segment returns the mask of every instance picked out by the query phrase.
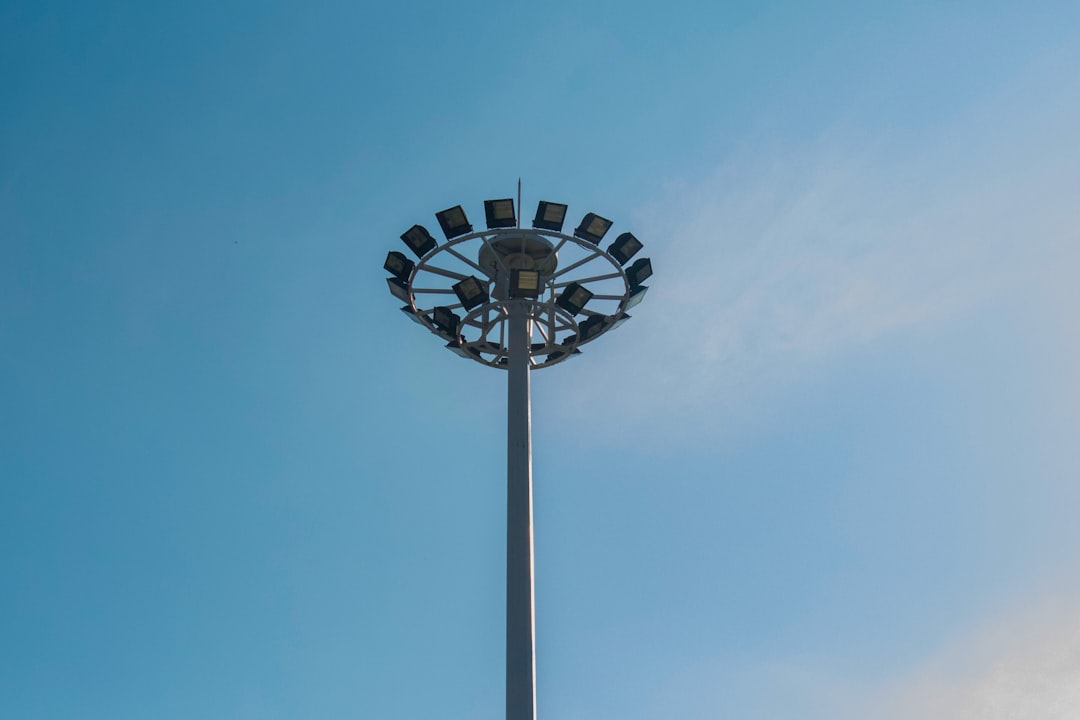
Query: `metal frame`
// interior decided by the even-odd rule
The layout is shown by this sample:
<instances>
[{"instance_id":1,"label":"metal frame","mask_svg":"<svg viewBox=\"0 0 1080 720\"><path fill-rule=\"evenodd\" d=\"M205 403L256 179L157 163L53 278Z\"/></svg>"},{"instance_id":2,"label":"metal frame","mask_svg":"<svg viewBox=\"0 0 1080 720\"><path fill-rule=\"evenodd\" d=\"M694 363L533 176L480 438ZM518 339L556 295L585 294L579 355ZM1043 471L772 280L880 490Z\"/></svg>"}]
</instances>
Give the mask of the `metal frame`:
<instances>
[{"instance_id":1,"label":"metal frame","mask_svg":"<svg viewBox=\"0 0 1080 720\"><path fill-rule=\"evenodd\" d=\"M571 254L569 266L556 268L550 276L542 274L540 299L529 301L528 319L530 323L529 368L536 369L556 364L572 357L579 346L591 342L608 330L624 312L631 288L623 267L610 254L588 241L551 230L523 228L504 228L475 232L456 238L436 247L419 259L407 281L410 309L430 331L449 341L457 353L491 367L507 369L510 355L508 327L512 299L496 299L500 270L508 277L510 270L492 247L495 241L504 238L535 237L553 242L553 253ZM450 336L432 324L431 314L441 295L454 295L451 285L468 277L471 272L485 285L491 300L463 317L457 337ZM580 340L577 318L554 303L559 290L572 282L588 287L594 294L588 307L582 310L582 316L602 315L611 319L601 331L584 341ZM487 245L499 265L496 271L484 268L475 260L481 247ZM603 272L592 272L588 266L607 262ZM452 310L462 310L462 303L456 302L444 305ZM455 270L444 266L452 263L460 267ZM471 252L462 252L470 245L476 248Z\"/></svg>"}]
</instances>

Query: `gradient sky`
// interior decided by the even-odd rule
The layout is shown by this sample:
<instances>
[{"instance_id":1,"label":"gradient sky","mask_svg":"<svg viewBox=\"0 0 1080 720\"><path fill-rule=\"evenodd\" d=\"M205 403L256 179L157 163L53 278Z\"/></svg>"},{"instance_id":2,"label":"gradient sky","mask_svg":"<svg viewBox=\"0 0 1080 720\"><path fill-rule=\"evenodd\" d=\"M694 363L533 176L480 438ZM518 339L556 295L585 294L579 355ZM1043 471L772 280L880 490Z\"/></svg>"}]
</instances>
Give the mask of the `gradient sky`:
<instances>
[{"instance_id":1,"label":"gradient sky","mask_svg":"<svg viewBox=\"0 0 1080 720\"><path fill-rule=\"evenodd\" d=\"M18 719L500 718L503 714L505 375L458 358L398 312L380 265L405 229L458 202L479 219L484 199L510 196L523 178L525 215L540 198L569 203L571 220L594 210L642 238L657 270L649 296L622 329L533 379L539 717L563 720L1073 718L1080 703L1080 104L1080 7L1073 2L803 3L284 3L35 2L0 3L0 717Z\"/></svg>"}]
</instances>

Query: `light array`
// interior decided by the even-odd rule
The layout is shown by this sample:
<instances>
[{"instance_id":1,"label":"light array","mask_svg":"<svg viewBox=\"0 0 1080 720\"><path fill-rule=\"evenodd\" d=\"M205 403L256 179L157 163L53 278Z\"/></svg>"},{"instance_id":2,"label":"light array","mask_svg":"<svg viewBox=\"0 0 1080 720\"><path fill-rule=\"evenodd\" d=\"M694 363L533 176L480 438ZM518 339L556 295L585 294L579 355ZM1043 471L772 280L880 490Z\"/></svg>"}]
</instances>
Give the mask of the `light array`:
<instances>
[{"instance_id":1,"label":"light array","mask_svg":"<svg viewBox=\"0 0 1080 720\"><path fill-rule=\"evenodd\" d=\"M467 275L439 268L431 260L445 249L461 261L464 257L449 246L480 237L490 251L497 236L520 226L513 198L484 201L485 220L489 232L475 232L461 204L434 214L448 245L441 245L423 225L414 225L401 235L401 240L418 259L416 263L400 251L389 252L384 263L390 293L406 304L400 309L415 321L447 340L446 346L457 354L494 365L506 365L508 349L484 336L478 341L467 341L463 332L476 323L476 312L500 318L507 302L520 299L533 302L534 323L540 324L542 314L553 326L557 312L567 319L559 327L577 331L557 340L553 330L530 348L530 355L547 355L542 366L580 353L577 346L631 319L626 312L640 303L649 288L643 284L653 273L650 258L633 259L644 246L631 232L623 232L602 251L599 246L614 222L593 212L586 213L570 237L561 234L569 206L547 201L539 202L532 225L542 235L556 235L562 248L568 240L613 264L618 273L556 281L554 256L550 269L529 263L519 266L465 262L484 273ZM414 289L413 280L423 271L455 279L448 291L435 288ZM623 275L627 285L622 297L587 288L587 284ZM451 293L459 303L422 308L416 303L421 293ZM594 296L598 302L618 300L619 308L611 315L587 307ZM453 312L460 307L467 316ZM580 260L569 269L585 264ZM483 355L494 356L489 362Z\"/></svg>"}]
</instances>

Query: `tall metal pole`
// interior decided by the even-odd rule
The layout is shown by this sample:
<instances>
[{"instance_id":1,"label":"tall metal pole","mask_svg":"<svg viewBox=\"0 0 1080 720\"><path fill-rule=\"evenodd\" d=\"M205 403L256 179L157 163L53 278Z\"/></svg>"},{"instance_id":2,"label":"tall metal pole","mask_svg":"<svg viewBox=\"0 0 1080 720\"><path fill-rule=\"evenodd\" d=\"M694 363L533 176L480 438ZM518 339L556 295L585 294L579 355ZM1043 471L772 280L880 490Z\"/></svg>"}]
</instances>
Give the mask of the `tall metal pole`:
<instances>
[{"instance_id":1,"label":"tall metal pole","mask_svg":"<svg viewBox=\"0 0 1080 720\"><path fill-rule=\"evenodd\" d=\"M536 720L535 684L535 647L532 498L531 425L529 362L531 334L528 301L510 300L508 316L508 411L507 564L506 673L506 720Z\"/></svg>"}]
</instances>

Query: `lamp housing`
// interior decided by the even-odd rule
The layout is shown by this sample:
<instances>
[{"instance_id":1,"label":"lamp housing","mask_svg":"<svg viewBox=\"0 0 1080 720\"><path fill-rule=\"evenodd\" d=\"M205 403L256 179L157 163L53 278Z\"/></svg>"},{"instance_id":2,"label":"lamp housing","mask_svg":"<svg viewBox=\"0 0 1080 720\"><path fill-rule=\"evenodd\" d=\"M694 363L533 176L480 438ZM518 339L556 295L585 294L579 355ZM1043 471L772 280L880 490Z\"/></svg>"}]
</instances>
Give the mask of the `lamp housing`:
<instances>
[{"instance_id":1,"label":"lamp housing","mask_svg":"<svg viewBox=\"0 0 1080 720\"><path fill-rule=\"evenodd\" d=\"M564 287L563 291L556 300L556 304L566 310L572 315L578 315L594 294L586 288L576 282L572 282Z\"/></svg>"},{"instance_id":2,"label":"lamp housing","mask_svg":"<svg viewBox=\"0 0 1080 720\"><path fill-rule=\"evenodd\" d=\"M484 201L487 226L490 229L513 227L517 224L513 198L505 198L507 199L488 200Z\"/></svg>"},{"instance_id":3,"label":"lamp housing","mask_svg":"<svg viewBox=\"0 0 1080 720\"><path fill-rule=\"evenodd\" d=\"M395 277L401 280L406 280L413 270L415 266L413 262L406 257L403 253L396 251L389 251L383 267Z\"/></svg>"},{"instance_id":4,"label":"lamp housing","mask_svg":"<svg viewBox=\"0 0 1080 720\"><path fill-rule=\"evenodd\" d=\"M460 317L448 308L443 306L435 306L432 312L432 323L440 330L449 336L457 338L458 330L460 323Z\"/></svg>"},{"instance_id":5,"label":"lamp housing","mask_svg":"<svg viewBox=\"0 0 1080 720\"><path fill-rule=\"evenodd\" d=\"M588 316L578 327L579 343L583 343L588 341L599 335L606 327L608 319L607 316L597 314Z\"/></svg>"},{"instance_id":6,"label":"lamp housing","mask_svg":"<svg viewBox=\"0 0 1080 720\"><path fill-rule=\"evenodd\" d=\"M454 292L464 307L466 311L470 311L474 308L489 301L489 294L486 285L474 276L470 276L451 286Z\"/></svg>"},{"instance_id":7,"label":"lamp housing","mask_svg":"<svg viewBox=\"0 0 1080 720\"><path fill-rule=\"evenodd\" d=\"M468 221L465 213L461 205L457 205L437 213L436 217L447 240L469 233L473 231L473 227Z\"/></svg>"},{"instance_id":8,"label":"lamp housing","mask_svg":"<svg viewBox=\"0 0 1080 720\"><path fill-rule=\"evenodd\" d=\"M574 236L588 241L594 244L598 244L612 225L612 221L595 214L596 213L587 213L579 225L574 232Z\"/></svg>"},{"instance_id":9,"label":"lamp housing","mask_svg":"<svg viewBox=\"0 0 1080 720\"><path fill-rule=\"evenodd\" d=\"M651 276L653 272L650 258L642 258L635 261L626 272L631 288L636 288L641 287L641 283Z\"/></svg>"},{"instance_id":10,"label":"lamp housing","mask_svg":"<svg viewBox=\"0 0 1080 720\"><path fill-rule=\"evenodd\" d=\"M388 277L387 282L390 291L393 295L407 304L411 304L410 292L406 283L402 280L396 277Z\"/></svg>"},{"instance_id":11,"label":"lamp housing","mask_svg":"<svg viewBox=\"0 0 1080 720\"><path fill-rule=\"evenodd\" d=\"M643 245L632 233L626 232L618 236L618 238L608 247L607 252L618 261L620 265L624 265L638 252L643 248Z\"/></svg>"},{"instance_id":12,"label":"lamp housing","mask_svg":"<svg viewBox=\"0 0 1080 720\"><path fill-rule=\"evenodd\" d=\"M400 309L409 319L418 324L426 327L426 324L424 322L417 314L410 305L403 305Z\"/></svg>"},{"instance_id":13,"label":"lamp housing","mask_svg":"<svg viewBox=\"0 0 1080 720\"><path fill-rule=\"evenodd\" d=\"M545 201L540 201L537 210L533 223L533 227L561 232L562 230L568 208L567 204L556 203Z\"/></svg>"},{"instance_id":14,"label":"lamp housing","mask_svg":"<svg viewBox=\"0 0 1080 720\"><path fill-rule=\"evenodd\" d=\"M400 236L407 246L416 254L418 258L421 258L437 246L437 242L423 226L418 224L413 226Z\"/></svg>"},{"instance_id":15,"label":"lamp housing","mask_svg":"<svg viewBox=\"0 0 1080 720\"><path fill-rule=\"evenodd\" d=\"M648 286L639 286L634 288L628 297L628 299L624 308L624 312L634 307L643 300L648 290Z\"/></svg>"}]
</instances>

